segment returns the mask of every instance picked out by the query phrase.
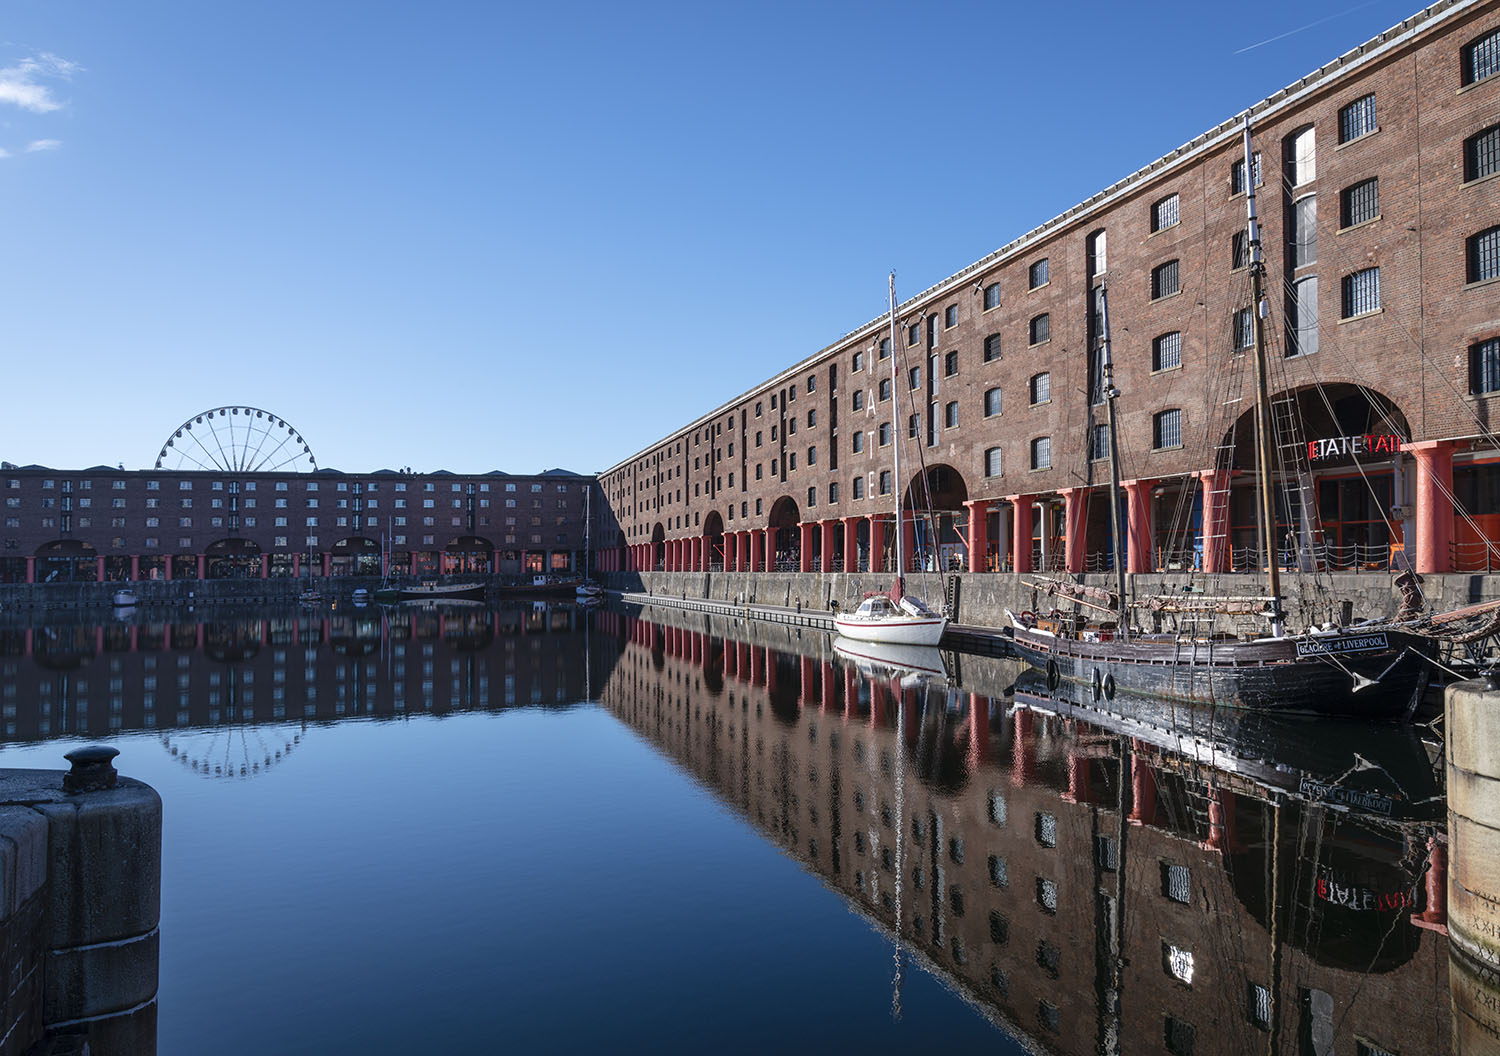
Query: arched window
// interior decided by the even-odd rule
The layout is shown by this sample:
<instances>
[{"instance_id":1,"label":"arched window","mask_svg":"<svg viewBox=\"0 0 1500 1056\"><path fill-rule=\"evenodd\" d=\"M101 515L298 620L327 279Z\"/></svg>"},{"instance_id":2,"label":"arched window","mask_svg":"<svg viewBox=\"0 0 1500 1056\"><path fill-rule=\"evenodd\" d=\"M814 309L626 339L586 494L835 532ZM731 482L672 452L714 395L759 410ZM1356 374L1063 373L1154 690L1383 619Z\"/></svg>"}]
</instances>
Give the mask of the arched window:
<instances>
[{"instance_id":1,"label":"arched window","mask_svg":"<svg viewBox=\"0 0 1500 1056\"><path fill-rule=\"evenodd\" d=\"M1316 156L1315 131L1312 126L1308 126L1293 133L1284 140L1285 148L1285 165L1288 184L1293 187L1300 186L1316 178Z\"/></svg>"}]
</instances>

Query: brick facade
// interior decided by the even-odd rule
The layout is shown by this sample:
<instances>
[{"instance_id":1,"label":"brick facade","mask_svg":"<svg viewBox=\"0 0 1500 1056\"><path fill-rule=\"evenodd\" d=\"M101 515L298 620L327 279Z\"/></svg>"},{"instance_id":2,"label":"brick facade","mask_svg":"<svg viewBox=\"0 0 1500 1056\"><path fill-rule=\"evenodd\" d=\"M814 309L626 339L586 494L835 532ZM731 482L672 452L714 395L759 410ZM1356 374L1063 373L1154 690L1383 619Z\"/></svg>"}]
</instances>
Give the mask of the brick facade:
<instances>
[{"instance_id":1,"label":"brick facade","mask_svg":"<svg viewBox=\"0 0 1500 1056\"><path fill-rule=\"evenodd\" d=\"M1230 182L1243 153L1242 118L1237 116L899 306L895 390L901 439L910 413L921 413L923 459L940 470L936 506L952 513L943 540L969 548L971 570L1029 565L1032 547L1014 542L1035 521L1036 557L1061 568L1067 491L1081 487L1085 503L1108 477L1108 463L1092 457L1088 442L1104 411L1090 399L1093 289L1108 286L1124 478L1143 483L1131 501L1152 505L1137 523L1157 535L1140 549L1139 561L1163 564L1163 526L1176 507L1197 509L1221 443L1247 444L1251 356L1234 352L1234 313L1250 306L1249 271L1233 258L1233 240L1246 229L1246 198ZM1500 218L1500 179L1464 180L1464 143L1500 114L1500 75L1462 85L1464 47L1500 29L1500 5L1490 1L1435 5L1251 108L1254 147L1262 160L1258 197L1266 264L1267 329L1272 394L1297 394L1305 438L1388 432L1408 442L1437 442L1458 465L1485 458L1496 393L1470 394L1469 348L1500 333L1500 284L1466 282L1465 241ZM599 479L621 550L607 561L624 568L771 568L779 557L814 570L845 555L844 526L860 523L860 568L869 561L871 518L889 520L894 500L879 484L891 461L879 431L892 413L880 390L892 367L879 353L890 324L881 317L606 471ZM1414 534L1433 571L1466 567L1457 552L1465 526L1447 510L1423 507L1379 530L1348 534L1378 550ZM1312 277L1317 284L1317 351L1293 356L1294 283ZM1341 294L1346 276L1379 268L1379 309L1345 320ZM1107 548L1107 504L1096 500L1072 529L1089 537L1069 547L1069 566ZM1343 227L1341 193L1371 177L1378 181L1378 216ZM1292 217L1307 195L1316 195L1316 262L1298 266ZM1373 93L1375 129L1341 143L1341 109ZM1423 478L1409 455L1375 467L1397 481L1397 499L1422 491ZM1313 128L1316 175L1298 171L1287 158L1296 134ZM1181 367L1153 363L1154 339L1180 333ZM1161 443L1159 414L1180 411L1181 444ZM1230 546L1255 545L1236 512L1244 500L1231 500ZM1152 288L1155 270L1176 261L1177 292ZM1183 548L1204 550L1201 531L1183 520ZM838 522L836 552L826 555L820 522ZM1047 439L1051 465L1032 469L1032 444ZM903 485L915 481L913 444L903 454ZM1103 268L1094 263L1092 235L1107 233ZM1032 402L1031 385L1046 373L1050 398ZM1000 413L986 415L986 392L1000 389ZM1032 341L1032 321L1047 316L1047 339ZM1001 466L991 475L986 452L999 448ZM1361 473L1351 457L1337 466L1347 476ZM1045 259L1046 281L1034 283L1034 267Z\"/></svg>"}]
</instances>

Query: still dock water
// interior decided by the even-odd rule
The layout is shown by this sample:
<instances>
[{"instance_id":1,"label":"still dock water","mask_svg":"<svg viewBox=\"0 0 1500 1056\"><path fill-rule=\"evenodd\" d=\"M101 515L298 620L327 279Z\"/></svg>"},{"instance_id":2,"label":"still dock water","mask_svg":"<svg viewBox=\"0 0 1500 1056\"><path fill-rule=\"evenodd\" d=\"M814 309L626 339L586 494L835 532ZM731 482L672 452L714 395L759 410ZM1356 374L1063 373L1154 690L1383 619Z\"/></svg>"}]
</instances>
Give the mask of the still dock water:
<instances>
[{"instance_id":1,"label":"still dock water","mask_svg":"<svg viewBox=\"0 0 1500 1056\"><path fill-rule=\"evenodd\" d=\"M561 608L293 611L0 628L1 767L59 767L71 746L100 739L121 748L120 772L153 784L164 800L158 1051L165 1054L474 1051L900 1051L976 1045L995 1052L1447 1053L1454 1033L1443 897L1446 844L1441 745L1430 730L1251 723L1220 717L1098 713L1091 700L1054 698L1016 661L947 654L937 674L916 674L838 655L827 635L679 613Z\"/></svg>"}]
</instances>

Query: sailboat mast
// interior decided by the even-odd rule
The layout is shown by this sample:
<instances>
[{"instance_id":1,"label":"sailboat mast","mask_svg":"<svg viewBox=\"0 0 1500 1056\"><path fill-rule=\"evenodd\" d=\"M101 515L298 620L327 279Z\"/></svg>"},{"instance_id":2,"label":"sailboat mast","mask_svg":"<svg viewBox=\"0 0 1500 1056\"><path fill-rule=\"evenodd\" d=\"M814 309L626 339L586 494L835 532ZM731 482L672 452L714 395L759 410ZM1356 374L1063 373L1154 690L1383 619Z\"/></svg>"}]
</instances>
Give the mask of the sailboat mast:
<instances>
[{"instance_id":1,"label":"sailboat mast","mask_svg":"<svg viewBox=\"0 0 1500 1056\"><path fill-rule=\"evenodd\" d=\"M1257 512L1262 552L1266 558L1270 604L1271 633L1275 637L1281 637L1283 626L1280 580L1274 536L1273 481L1271 470L1271 428L1265 348L1265 307L1263 289L1264 266L1258 221L1250 121L1247 116L1243 132L1244 164L1248 219L1247 239L1249 252L1252 293L1251 311L1254 343L1256 388L1256 466L1258 482Z\"/></svg>"},{"instance_id":2,"label":"sailboat mast","mask_svg":"<svg viewBox=\"0 0 1500 1056\"><path fill-rule=\"evenodd\" d=\"M902 494L900 463L901 438L898 429L898 417L897 346L896 298L894 288L894 270L889 277L890 332L891 352L891 411L893 463L893 482L895 493L895 521L894 538L897 595L904 593L903 580L904 566L903 555Z\"/></svg>"},{"instance_id":3,"label":"sailboat mast","mask_svg":"<svg viewBox=\"0 0 1500 1056\"><path fill-rule=\"evenodd\" d=\"M1123 639L1129 637L1127 613L1125 548L1120 513L1120 468L1115 401L1120 392L1113 384L1112 361L1106 283L1099 287L1102 339L1100 354L1101 362L1101 381L1106 407L1106 416L1110 450L1110 510L1113 556L1117 579L1118 632Z\"/></svg>"}]
</instances>

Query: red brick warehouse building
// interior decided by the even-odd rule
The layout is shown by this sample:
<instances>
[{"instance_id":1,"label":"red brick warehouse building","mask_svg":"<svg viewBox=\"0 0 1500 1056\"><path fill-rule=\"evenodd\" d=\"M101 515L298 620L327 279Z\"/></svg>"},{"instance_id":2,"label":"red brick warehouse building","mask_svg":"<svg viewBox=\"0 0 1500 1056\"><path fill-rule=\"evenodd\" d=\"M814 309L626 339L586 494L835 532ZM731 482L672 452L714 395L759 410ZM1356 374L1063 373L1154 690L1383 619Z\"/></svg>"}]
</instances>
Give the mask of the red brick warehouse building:
<instances>
[{"instance_id":1,"label":"red brick warehouse building","mask_svg":"<svg viewBox=\"0 0 1500 1056\"><path fill-rule=\"evenodd\" d=\"M600 564L620 570L870 571L890 568L895 486L907 489L906 508L933 506L935 519L902 525L916 565L963 569L1100 571L1110 565L1108 437L1100 374L1101 306L1107 288L1131 571L1198 568L1208 572L1261 567L1253 484L1231 467L1251 464L1253 383L1246 189L1256 188L1266 263L1266 319L1273 415L1298 438L1281 449L1275 542L1282 561L1310 552L1327 569L1387 568L1409 555L1423 572L1487 569L1500 563L1500 450L1490 439L1500 375L1500 2L1479 0L1434 5L1250 108L1255 159L1246 173L1240 114L900 305L896 349L883 316L601 473L600 486L617 528ZM892 399L900 400L903 480L891 479Z\"/></svg>"},{"instance_id":2,"label":"red brick warehouse building","mask_svg":"<svg viewBox=\"0 0 1500 1056\"><path fill-rule=\"evenodd\" d=\"M133 472L101 465L75 471L0 463L0 583L220 579L346 575L531 574L579 571L585 559L585 518L594 479L556 468L533 476L500 472L465 474L384 469L361 474L317 467L303 438L283 420L257 408L227 407L205 412L184 423L164 445L156 468Z\"/></svg>"}]
</instances>

